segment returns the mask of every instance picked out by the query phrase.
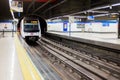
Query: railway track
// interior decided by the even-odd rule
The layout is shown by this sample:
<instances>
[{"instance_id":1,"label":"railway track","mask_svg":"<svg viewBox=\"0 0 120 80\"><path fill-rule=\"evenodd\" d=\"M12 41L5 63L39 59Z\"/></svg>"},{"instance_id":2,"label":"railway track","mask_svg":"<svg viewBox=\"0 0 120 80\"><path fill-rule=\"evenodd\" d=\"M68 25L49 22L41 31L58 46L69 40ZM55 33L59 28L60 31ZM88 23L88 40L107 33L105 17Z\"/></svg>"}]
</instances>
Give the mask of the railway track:
<instances>
[{"instance_id":1,"label":"railway track","mask_svg":"<svg viewBox=\"0 0 120 80\"><path fill-rule=\"evenodd\" d=\"M63 65L66 66L70 67L71 71L71 72L75 72L79 74L81 77L81 79L90 80L120 80L120 67L117 65L113 63L108 63L105 59L103 60L104 59L99 59L99 57L86 54L85 53L84 51L77 51L69 47L66 47L66 46L62 44L62 46L59 42L59 44L44 38L43 38L38 42L37 42L40 46L41 44L43 48L47 51L48 55L50 55L53 60L56 61L61 64L65 64Z\"/></svg>"},{"instance_id":2,"label":"railway track","mask_svg":"<svg viewBox=\"0 0 120 80\"><path fill-rule=\"evenodd\" d=\"M32 61L38 70L42 79L43 80L62 80L56 72L47 64L46 63L43 58L45 58L37 54L41 54L40 53L37 49L36 51L36 47L39 45L37 43L33 43L31 42L29 46L23 39L20 38L22 37L19 37L20 40L23 45L23 46L26 50Z\"/></svg>"},{"instance_id":3,"label":"railway track","mask_svg":"<svg viewBox=\"0 0 120 80\"><path fill-rule=\"evenodd\" d=\"M39 46L36 46L36 47L34 46L32 49L34 48L38 52L37 54L42 57L41 58L44 58L44 59L47 62L48 65L50 65L59 75L62 78L62 80L78 80L79 78L78 77L79 77L78 75L75 74L71 74L69 73L69 69L68 70L66 68L61 67L62 65L57 64L57 61L54 61L55 60L48 56L46 53L47 53L46 50L40 45ZM64 66L64 65L63 65Z\"/></svg>"}]
</instances>

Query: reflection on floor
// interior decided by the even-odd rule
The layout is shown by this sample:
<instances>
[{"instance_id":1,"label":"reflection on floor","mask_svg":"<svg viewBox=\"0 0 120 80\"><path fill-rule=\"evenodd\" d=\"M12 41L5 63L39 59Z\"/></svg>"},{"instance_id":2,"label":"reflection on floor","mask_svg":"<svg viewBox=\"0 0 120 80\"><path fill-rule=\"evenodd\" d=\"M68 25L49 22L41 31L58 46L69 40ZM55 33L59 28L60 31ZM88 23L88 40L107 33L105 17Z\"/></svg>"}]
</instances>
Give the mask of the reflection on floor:
<instances>
[{"instance_id":1,"label":"reflection on floor","mask_svg":"<svg viewBox=\"0 0 120 80\"><path fill-rule=\"evenodd\" d=\"M23 80L23 77L19 63L17 54L15 50L14 37L12 37L12 33L10 32L6 32L4 36L5 37L0 37L0 80Z\"/></svg>"}]
</instances>

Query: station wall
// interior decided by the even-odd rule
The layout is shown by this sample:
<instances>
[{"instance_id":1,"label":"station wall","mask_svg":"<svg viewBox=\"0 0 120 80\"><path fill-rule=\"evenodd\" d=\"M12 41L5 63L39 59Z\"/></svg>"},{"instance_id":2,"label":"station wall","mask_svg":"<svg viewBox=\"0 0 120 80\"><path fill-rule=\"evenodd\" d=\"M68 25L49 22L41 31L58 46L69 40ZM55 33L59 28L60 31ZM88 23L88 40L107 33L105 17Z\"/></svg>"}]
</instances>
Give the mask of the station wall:
<instances>
[{"instance_id":1,"label":"station wall","mask_svg":"<svg viewBox=\"0 0 120 80\"><path fill-rule=\"evenodd\" d=\"M81 25L84 23L71 23L71 31L76 32L74 31L80 32L78 31L82 31L82 30L84 26L85 25Z\"/></svg>"},{"instance_id":2,"label":"station wall","mask_svg":"<svg viewBox=\"0 0 120 80\"><path fill-rule=\"evenodd\" d=\"M69 31L69 26L71 29L70 31L75 32L81 32L81 31L85 32L83 31L88 32L117 32L118 22L116 21L97 21L95 22L85 22L87 23L79 22L75 22L70 24L67 22L48 22L48 26L47 31L54 31L61 32L65 32Z\"/></svg>"},{"instance_id":3,"label":"station wall","mask_svg":"<svg viewBox=\"0 0 120 80\"><path fill-rule=\"evenodd\" d=\"M2 30L7 31L12 31L13 27L13 26L12 22L0 22L0 31L4 31Z\"/></svg>"},{"instance_id":4,"label":"station wall","mask_svg":"<svg viewBox=\"0 0 120 80\"><path fill-rule=\"evenodd\" d=\"M61 23L51 22L49 23L47 23L47 31L63 31L63 23L59 22Z\"/></svg>"},{"instance_id":5,"label":"station wall","mask_svg":"<svg viewBox=\"0 0 120 80\"><path fill-rule=\"evenodd\" d=\"M92 32L117 32L118 23L116 22L95 22L91 23L86 23L85 26L85 31Z\"/></svg>"}]
</instances>

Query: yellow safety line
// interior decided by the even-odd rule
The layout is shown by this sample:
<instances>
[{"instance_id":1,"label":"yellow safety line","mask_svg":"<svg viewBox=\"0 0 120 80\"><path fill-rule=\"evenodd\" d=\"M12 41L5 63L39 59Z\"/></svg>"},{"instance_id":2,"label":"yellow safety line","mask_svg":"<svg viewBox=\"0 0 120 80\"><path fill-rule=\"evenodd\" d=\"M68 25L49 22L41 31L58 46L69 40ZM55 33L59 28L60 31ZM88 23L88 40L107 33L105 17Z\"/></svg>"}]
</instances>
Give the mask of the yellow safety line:
<instances>
[{"instance_id":1,"label":"yellow safety line","mask_svg":"<svg viewBox=\"0 0 120 80\"><path fill-rule=\"evenodd\" d=\"M21 68L24 78L24 80L42 80L42 76L40 75L38 71L33 64L33 63L29 57L26 51L23 47L19 40L17 35L15 35L15 41L16 51L18 55L18 57L20 64Z\"/></svg>"}]
</instances>

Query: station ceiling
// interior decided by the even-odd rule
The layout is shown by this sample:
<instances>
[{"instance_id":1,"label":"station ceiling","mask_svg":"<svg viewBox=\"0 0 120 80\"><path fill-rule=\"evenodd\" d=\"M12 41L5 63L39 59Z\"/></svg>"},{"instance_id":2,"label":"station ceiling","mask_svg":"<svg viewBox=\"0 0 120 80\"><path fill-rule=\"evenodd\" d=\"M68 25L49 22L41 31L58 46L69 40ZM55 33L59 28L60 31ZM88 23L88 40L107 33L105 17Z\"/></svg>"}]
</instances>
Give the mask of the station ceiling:
<instances>
[{"instance_id":1,"label":"station ceiling","mask_svg":"<svg viewBox=\"0 0 120 80\"><path fill-rule=\"evenodd\" d=\"M9 6L9 1L7 0L0 0L0 20L7 20L12 19L12 17Z\"/></svg>"},{"instance_id":2,"label":"station ceiling","mask_svg":"<svg viewBox=\"0 0 120 80\"><path fill-rule=\"evenodd\" d=\"M23 1L23 12L14 12L15 18L19 18L23 16L24 15L31 14L35 14L40 16L46 19L54 17L67 15L82 11L83 11L93 8L105 5L109 5L111 4L120 2L120 0L13 0L16 1ZM9 0L0 0L0 7L1 5L0 12L0 18L1 20L8 19L12 19L12 17L9 6ZM111 10L109 9L105 9L101 11L103 11L116 12L120 9L119 7L117 7ZM75 14L78 15L83 15L81 14Z\"/></svg>"}]
</instances>

